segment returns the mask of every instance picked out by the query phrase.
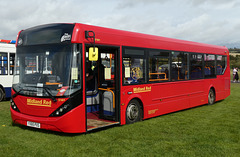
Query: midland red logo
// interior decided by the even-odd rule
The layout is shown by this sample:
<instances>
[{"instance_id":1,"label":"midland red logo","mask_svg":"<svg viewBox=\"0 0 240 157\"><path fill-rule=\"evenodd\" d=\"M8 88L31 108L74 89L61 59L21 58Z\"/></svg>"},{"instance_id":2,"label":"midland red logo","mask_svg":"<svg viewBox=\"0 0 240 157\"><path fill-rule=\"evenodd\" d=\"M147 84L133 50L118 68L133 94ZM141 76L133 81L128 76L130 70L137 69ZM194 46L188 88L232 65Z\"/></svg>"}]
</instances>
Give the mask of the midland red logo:
<instances>
[{"instance_id":1,"label":"midland red logo","mask_svg":"<svg viewBox=\"0 0 240 157\"><path fill-rule=\"evenodd\" d=\"M149 86L144 86L146 87L139 87L133 88L133 93L138 93L147 92L151 92L151 86L147 87Z\"/></svg>"},{"instance_id":2,"label":"midland red logo","mask_svg":"<svg viewBox=\"0 0 240 157\"><path fill-rule=\"evenodd\" d=\"M43 100L31 99L27 99L27 105L38 106L51 107L52 102L51 101Z\"/></svg>"}]
</instances>

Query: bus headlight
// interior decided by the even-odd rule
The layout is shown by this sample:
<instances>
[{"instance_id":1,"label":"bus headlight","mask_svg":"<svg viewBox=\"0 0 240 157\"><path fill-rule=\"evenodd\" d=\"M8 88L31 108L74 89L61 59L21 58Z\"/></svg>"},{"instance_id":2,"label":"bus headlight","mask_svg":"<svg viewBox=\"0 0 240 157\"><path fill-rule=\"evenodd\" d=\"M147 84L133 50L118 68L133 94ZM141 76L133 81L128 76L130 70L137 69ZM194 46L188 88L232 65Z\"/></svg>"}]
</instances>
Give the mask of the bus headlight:
<instances>
[{"instance_id":1,"label":"bus headlight","mask_svg":"<svg viewBox=\"0 0 240 157\"><path fill-rule=\"evenodd\" d=\"M14 101L11 99L10 101L11 107L12 109L18 112L20 112Z\"/></svg>"},{"instance_id":2,"label":"bus headlight","mask_svg":"<svg viewBox=\"0 0 240 157\"><path fill-rule=\"evenodd\" d=\"M71 110L70 104L68 103L62 105L51 114L50 117L53 117L60 116Z\"/></svg>"},{"instance_id":3,"label":"bus headlight","mask_svg":"<svg viewBox=\"0 0 240 157\"><path fill-rule=\"evenodd\" d=\"M82 92L78 92L78 93L70 98L59 107L48 116L51 117L58 117L63 115L70 111L76 107L82 104L82 100L83 100L82 96Z\"/></svg>"}]
</instances>

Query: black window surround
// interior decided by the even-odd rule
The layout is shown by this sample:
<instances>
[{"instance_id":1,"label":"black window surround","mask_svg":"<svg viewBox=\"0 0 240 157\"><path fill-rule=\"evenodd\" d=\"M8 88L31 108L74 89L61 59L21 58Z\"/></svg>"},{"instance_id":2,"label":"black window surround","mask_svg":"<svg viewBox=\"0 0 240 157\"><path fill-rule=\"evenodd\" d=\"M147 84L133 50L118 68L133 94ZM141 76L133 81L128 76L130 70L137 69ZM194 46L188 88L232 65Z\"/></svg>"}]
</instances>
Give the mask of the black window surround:
<instances>
[{"instance_id":1,"label":"black window surround","mask_svg":"<svg viewBox=\"0 0 240 157\"><path fill-rule=\"evenodd\" d=\"M123 46L122 49L122 57L125 58L131 57L145 60L145 68L144 66L145 72L145 82L138 83L132 84L128 84L124 83L124 75L125 77L124 71L125 73L124 64L124 60L122 61L123 67L122 74L123 80L122 85L126 86L130 85L145 84L159 83L174 82L192 80L205 79L209 79L216 78L218 74L219 75L223 75L225 72L227 65L227 56L225 55L218 55L206 53L197 53L193 52L177 51L170 50L156 49L151 49L145 48L131 47ZM169 76L168 80L158 81L150 81L151 78L149 76L150 71L149 66L150 68L150 63L149 59L154 56L151 54L154 52L162 52L166 53L166 51L169 55L169 61L168 66L171 67L172 63L172 52L179 52L185 54L187 54L187 71L189 72L188 77L188 78L176 80L173 81L171 78L172 76L171 72L171 68L169 70ZM202 61L201 66L202 68L201 73L201 77L197 78L192 78L190 77L191 73L190 74L191 68L191 55L198 55L202 56ZM214 63L215 69L214 67L215 74L210 77L205 77L205 72L204 70L205 66L205 62L204 55L213 55L215 56ZM222 70L222 73L217 73L217 58L218 56L222 56L222 62L226 63L225 64L225 66ZM142 52L138 54L137 52ZM131 53L132 51L132 55Z\"/></svg>"}]
</instances>

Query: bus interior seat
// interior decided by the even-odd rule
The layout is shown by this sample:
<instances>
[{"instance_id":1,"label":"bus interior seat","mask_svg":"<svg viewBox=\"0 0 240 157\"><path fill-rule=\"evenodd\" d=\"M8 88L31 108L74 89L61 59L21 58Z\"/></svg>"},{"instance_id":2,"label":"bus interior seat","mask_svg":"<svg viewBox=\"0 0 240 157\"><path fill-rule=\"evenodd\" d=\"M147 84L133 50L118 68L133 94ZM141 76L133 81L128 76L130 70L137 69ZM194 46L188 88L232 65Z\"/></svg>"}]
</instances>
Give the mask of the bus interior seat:
<instances>
[{"instance_id":1,"label":"bus interior seat","mask_svg":"<svg viewBox=\"0 0 240 157\"><path fill-rule=\"evenodd\" d=\"M87 90L86 92L87 98L86 96L87 100L85 101L87 101L87 105L90 105L99 104L99 96L98 85L96 77L95 76L94 90Z\"/></svg>"}]
</instances>

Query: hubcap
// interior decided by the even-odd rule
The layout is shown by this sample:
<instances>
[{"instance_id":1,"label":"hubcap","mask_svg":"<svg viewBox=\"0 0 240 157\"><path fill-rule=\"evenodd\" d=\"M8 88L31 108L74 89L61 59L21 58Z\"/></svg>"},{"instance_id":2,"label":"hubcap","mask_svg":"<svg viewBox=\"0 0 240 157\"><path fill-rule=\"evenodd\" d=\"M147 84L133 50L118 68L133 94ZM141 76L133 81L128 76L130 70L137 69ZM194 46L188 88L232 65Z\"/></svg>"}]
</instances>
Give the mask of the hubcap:
<instances>
[{"instance_id":1,"label":"hubcap","mask_svg":"<svg viewBox=\"0 0 240 157\"><path fill-rule=\"evenodd\" d=\"M129 105L127 109L127 116L129 120L134 121L136 119L137 119L139 113L138 106L137 108L136 104L133 104L133 103Z\"/></svg>"}]
</instances>

